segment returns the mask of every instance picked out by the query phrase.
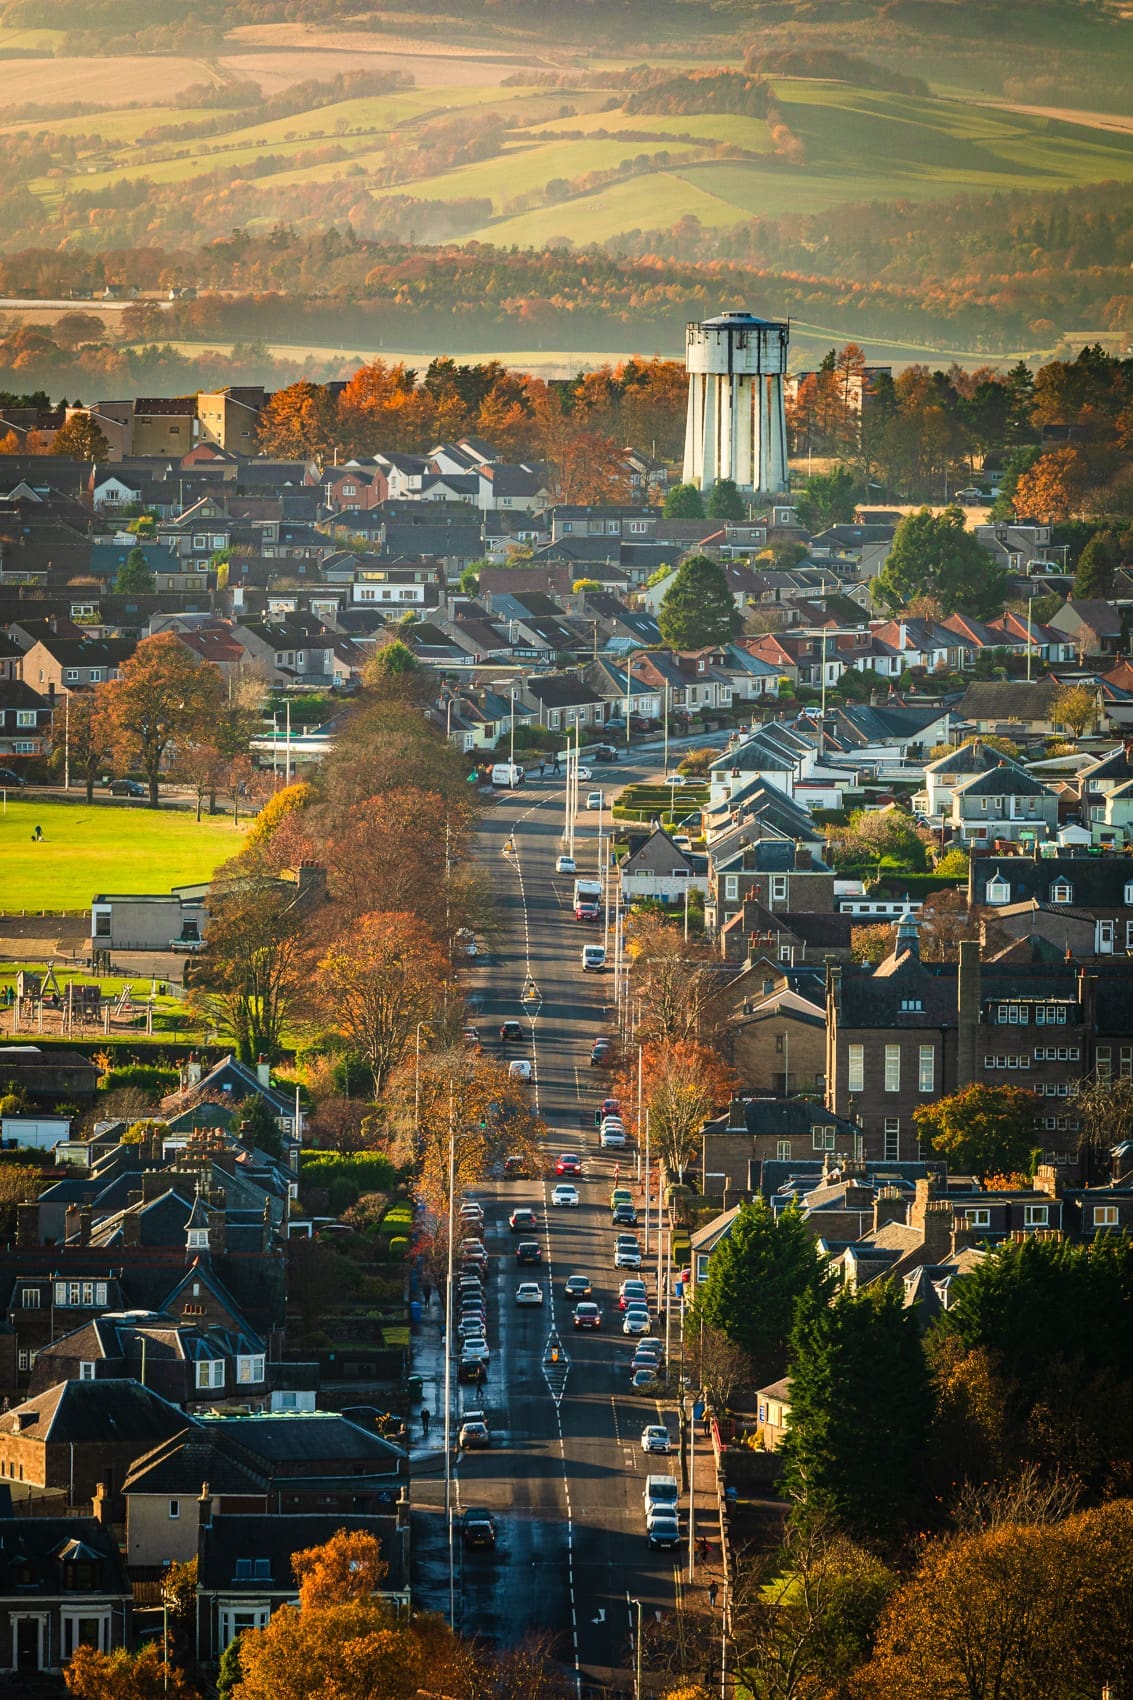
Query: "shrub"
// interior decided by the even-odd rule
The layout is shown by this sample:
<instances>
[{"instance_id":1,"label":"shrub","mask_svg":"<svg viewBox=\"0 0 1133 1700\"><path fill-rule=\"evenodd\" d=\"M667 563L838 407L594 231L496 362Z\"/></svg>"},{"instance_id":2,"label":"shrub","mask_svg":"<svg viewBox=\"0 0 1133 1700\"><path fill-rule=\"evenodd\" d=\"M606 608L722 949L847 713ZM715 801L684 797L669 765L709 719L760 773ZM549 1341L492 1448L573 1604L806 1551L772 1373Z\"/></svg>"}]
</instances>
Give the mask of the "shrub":
<instances>
[{"instance_id":1,"label":"shrub","mask_svg":"<svg viewBox=\"0 0 1133 1700\"><path fill-rule=\"evenodd\" d=\"M145 1092L155 1099L177 1089L180 1083L179 1071L173 1067L150 1064L132 1064L108 1069L99 1082L100 1089L108 1092L124 1088L133 1088Z\"/></svg>"},{"instance_id":2,"label":"shrub","mask_svg":"<svg viewBox=\"0 0 1133 1700\"><path fill-rule=\"evenodd\" d=\"M400 1259L406 1257L409 1243L407 1236L398 1235L391 1238L389 1242L389 1254L392 1259Z\"/></svg>"}]
</instances>

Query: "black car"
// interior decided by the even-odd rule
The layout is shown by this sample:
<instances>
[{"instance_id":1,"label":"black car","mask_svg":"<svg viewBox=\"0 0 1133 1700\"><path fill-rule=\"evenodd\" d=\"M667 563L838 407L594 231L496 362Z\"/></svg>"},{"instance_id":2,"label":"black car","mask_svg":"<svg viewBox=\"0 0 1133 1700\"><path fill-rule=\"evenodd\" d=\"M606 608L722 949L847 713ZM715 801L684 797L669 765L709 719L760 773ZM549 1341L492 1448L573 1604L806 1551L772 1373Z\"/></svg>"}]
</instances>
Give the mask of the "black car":
<instances>
[{"instance_id":1,"label":"black car","mask_svg":"<svg viewBox=\"0 0 1133 1700\"><path fill-rule=\"evenodd\" d=\"M485 1508L469 1508L464 1511L462 1519L462 1536L465 1547L472 1548L494 1548L496 1541L496 1531L492 1514Z\"/></svg>"},{"instance_id":2,"label":"black car","mask_svg":"<svg viewBox=\"0 0 1133 1700\"><path fill-rule=\"evenodd\" d=\"M507 1020L500 1024L499 1033L499 1039L501 1043L519 1042L523 1040L523 1031L520 1022L516 1020Z\"/></svg>"},{"instance_id":3,"label":"black car","mask_svg":"<svg viewBox=\"0 0 1133 1700\"><path fill-rule=\"evenodd\" d=\"M26 778L7 767L2 767L0 771L0 787L11 788L23 788L26 784Z\"/></svg>"},{"instance_id":4,"label":"black car","mask_svg":"<svg viewBox=\"0 0 1133 1700\"><path fill-rule=\"evenodd\" d=\"M147 796L147 789L142 783L127 778L111 780L108 788L111 795L124 797L143 798Z\"/></svg>"},{"instance_id":5,"label":"black car","mask_svg":"<svg viewBox=\"0 0 1133 1700\"><path fill-rule=\"evenodd\" d=\"M541 1246L535 1241L522 1241L516 1246L515 1258L517 1265L536 1265L541 1264L542 1260Z\"/></svg>"},{"instance_id":6,"label":"black car","mask_svg":"<svg viewBox=\"0 0 1133 1700\"><path fill-rule=\"evenodd\" d=\"M619 759L619 751L611 745L597 745L592 754L592 759L602 761L613 762Z\"/></svg>"},{"instance_id":7,"label":"black car","mask_svg":"<svg viewBox=\"0 0 1133 1700\"><path fill-rule=\"evenodd\" d=\"M612 1221L614 1225L636 1226L638 1221L637 1211L632 1204L619 1203L615 1208L612 1214Z\"/></svg>"}]
</instances>

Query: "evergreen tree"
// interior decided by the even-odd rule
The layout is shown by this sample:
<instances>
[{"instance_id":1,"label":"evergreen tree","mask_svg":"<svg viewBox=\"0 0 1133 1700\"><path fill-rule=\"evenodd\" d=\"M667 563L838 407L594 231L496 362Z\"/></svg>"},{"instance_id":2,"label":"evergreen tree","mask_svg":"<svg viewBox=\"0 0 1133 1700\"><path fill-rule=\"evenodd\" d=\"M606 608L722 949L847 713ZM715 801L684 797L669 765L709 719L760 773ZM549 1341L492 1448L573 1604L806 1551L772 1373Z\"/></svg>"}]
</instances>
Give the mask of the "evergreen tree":
<instances>
[{"instance_id":1,"label":"evergreen tree","mask_svg":"<svg viewBox=\"0 0 1133 1700\"><path fill-rule=\"evenodd\" d=\"M732 521L741 521L747 517L747 506L734 480L725 478L717 480L711 489L707 504L707 516Z\"/></svg>"},{"instance_id":2,"label":"evergreen tree","mask_svg":"<svg viewBox=\"0 0 1133 1700\"><path fill-rule=\"evenodd\" d=\"M1112 590L1114 575L1119 563L1119 553L1113 532L1100 532L1091 538L1082 549L1075 575L1073 593L1075 597L1107 599Z\"/></svg>"},{"instance_id":3,"label":"evergreen tree","mask_svg":"<svg viewBox=\"0 0 1133 1700\"><path fill-rule=\"evenodd\" d=\"M154 576L150 570L144 551L140 546L136 546L129 551L125 560L118 570L115 581L115 591L119 594L146 594L154 591L155 581Z\"/></svg>"},{"instance_id":4,"label":"evergreen tree","mask_svg":"<svg viewBox=\"0 0 1133 1700\"><path fill-rule=\"evenodd\" d=\"M776 1214L762 1198L741 1206L727 1238L714 1248L706 1278L697 1286L693 1328L701 1321L723 1333L751 1357L760 1383L781 1376L785 1367L787 1343L793 1324L796 1301L806 1292L825 1294L831 1285L829 1267L818 1253L816 1243L796 1206Z\"/></svg>"},{"instance_id":5,"label":"evergreen tree","mask_svg":"<svg viewBox=\"0 0 1133 1700\"><path fill-rule=\"evenodd\" d=\"M1006 575L966 529L963 511L953 506L937 516L927 507L905 517L897 527L891 551L876 581L876 594L892 613L906 607L916 596L933 596L945 615L960 611L982 619L1003 612Z\"/></svg>"},{"instance_id":6,"label":"evergreen tree","mask_svg":"<svg viewBox=\"0 0 1133 1700\"><path fill-rule=\"evenodd\" d=\"M899 1534L913 1511L922 1477L924 1450L932 1408L929 1380L914 1312L905 1308L900 1285L882 1281L855 1293L844 1289L831 1304L821 1292L810 1290L799 1299L790 1344L790 1427L784 1443L786 1484L803 1518L825 1514L855 1536L888 1541Z\"/></svg>"},{"instance_id":7,"label":"evergreen tree","mask_svg":"<svg viewBox=\"0 0 1133 1700\"><path fill-rule=\"evenodd\" d=\"M853 475L847 466L839 466L829 473L811 475L797 505L801 522L812 534L822 531L834 524L852 522L857 502L857 490Z\"/></svg>"},{"instance_id":8,"label":"evergreen tree","mask_svg":"<svg viewBox=\"0 0 1133 1700\"><path fill-rule=\"evenodd\" d=\"M269 1155L278 1156L282 1154L282 1143L280 1131L273 1112L264 1098L258 1094L252 1094L239 1105L239 1136L243 1144L260 1149Z\"/></svg>"},{"instance_id":9,"label":"evergreen tree","mask_svg":"<svg viewBox=\"0 0 1133 1700\"><path fill-rule=\"evenodd\" d=\"M701 519L705 517L705 511L703 499L697 486L691 483L682 483L671 488L665 496L663 512L665 518L678 519Z\"/></svg>"},{"instance_id":10,"label":"evergreen tree","mask_svg":"<svg viewBox=\"0 0 1133 1700\"><path fill-rule=\"evenodd\" d=\"M713 644L731 642L743 623L736 607L723 570L717 562L704 555L693 555L683 562L660 605L658 619L664 643L677 650L697 649Z\"/></svg>"}]
</instances>

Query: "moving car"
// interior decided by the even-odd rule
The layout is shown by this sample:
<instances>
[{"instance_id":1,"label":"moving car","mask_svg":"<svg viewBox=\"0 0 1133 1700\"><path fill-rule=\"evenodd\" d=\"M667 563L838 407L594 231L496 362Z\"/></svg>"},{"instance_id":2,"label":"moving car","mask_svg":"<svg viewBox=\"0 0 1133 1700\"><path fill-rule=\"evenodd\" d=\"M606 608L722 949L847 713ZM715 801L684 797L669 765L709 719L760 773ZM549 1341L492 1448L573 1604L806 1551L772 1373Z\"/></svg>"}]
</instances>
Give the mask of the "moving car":
<instances>
[{"instance_id":1,"label":"moving car","mask_svg":"<svg viewBox=\"0 0 1133 1700\"><path fill-rule=\"evenodd\" d=\"M501 1023L499 1030L499 1039L501 1043L519 1042L523 1040L523 1030L521 1024L518 1020L510 1019Z\"/></svg>"},{"instance_id":2,"label":"moving car","mask_svg":"<svg viewBox=\"0 0 1133 1700\"><path fill-rule=\"evenodd\" d=\"M614 1258L615 1268L623 1268L640 1269L642 1262L642 1256L640 1248L636 1245L619 1245L615 1247L615 1254Z\"/></svg>"},{"instance_id":3,"label":"moving car","mask_svg":"<svg viewBox=\"0 0 1133 1700\"><path fill-rule=\"evenodd\" d=\"M552 1205L562 1207L578 1207L580 1201L578 1189L570 1184L560 1184L554 1188L551 1199Z\"/></svg>"},{"instance_id":4,"label":"moving car","mask_svg":"<svg viewBox=\"0 0 1133 1700\"><path fill-rule=\"evenodd\" d=\"M581 964L584 971L601 972L606 966L606 949L603 945L589 944L583 947Z\"/></svg>"},{"instance_id":5,"label":"moving car","mask_svg":"<svg viewBox=\"0 0 1133 1700\"><path fill-rule=\"evenodd\" d=\"M619 1289L619 1308L624 1311L638 1298L647 1308L647 1288L645 1280L635 1277L630 1277L623 1280Z\"/></svg>"},{"instance_id":6,"label":"moving car","mask_svg":"<svg viewBox=\"0 0 1133 1700\"><path fill-rule=\"evenodd\" d=\"M22 775L7 767L0 767L0 787L9 788L23 788L26 784L26 778Z\"/></svg>"},{"instance_id":7,"label":"moving car","mask_svg":"<svg viewBox=\"0 0 1133 1700\"><path fill-rule=\"evenodd\" d=\"M612 1059L613 1043L609 1038L598 1038L593 1043L590 1058L590 1066L603 1066Z\"/></svg>"},{"instance_id":8,"label":"moving car","mask_svg":"<svg viewBox=\"0 0 1133 1700\"><path fill-rule=\"evenodd\" d=\"M560 1175L573 1175L580 1176L582 1172L582 1164L580 1156L575 1153L563 1152L558 1158L555 1165L555 1174Z\"/></svg>"},{"instance_id":9,"label":"moving car","mask_svg":"<svg viewBox=\"0 0 1133 1700\"><path fill-rule=\"evenodd\" d=\"M604 807L604 793L600 790L587 792L586 803L586 809L602 811ZM580 777L591 777L589 770L580 770Z\"/></svg>"},{"instance_id":10,"label":"moving car","mask_svg":"<svg viewBox=\"0 0 1133 1700\"><path fill-rule=\"evenodd\" d=\"M614 1209L612 1213L612 1220L615 1225L636 1226L638 1218L636 1209L632 1203L620 1202Z\"/></svg>"},{"instance_id":11,"label":"moving car","mask_svg":"<svg viewBox=\"0 0 1133 1700\"><path fill-rule=\"evenodd\" d=\"M640 1340L631 1361L631 1370L635 1372L641 1370L647 1371L650 1375L659 1377L662 1370L662 1361L660 1356L651 1350L643 1349Z\"/></svg>"},{"instance_id":12,"label":"moving car","mask_svg":"<svg viewBox=\"0 0 1133 1700\"><path fill-rule=\"evenodd\" d=\"M577 777L581 780L589 781L593 776L591 768L580 764L577 770Z\"/></svg>"},{"instance_id":13,"label":"moving car","mask_svg":"<svg viewBox=\"0 0 1133 1700\"><path fill-rule=\"evenodd\" d=\"M537 1265L542 1263L542 1254L541 1247L537 1241L521 1241L516 1248L515 1257L517 1265Z\"/></svg>"},{"instance_id":14,"label":"moving car","mask_svg":"<svg viewBox=\"0 0 1133 1700\"><path fill-rule=\"evenodd\" d=\"M467 1420L461 1424L458 1437L458 1444L461 1450L477 1449L490 1447L491 1439L489 1428L483 1420Z\"/></svg>"},{"instance_id":15,"label":"moving car","mask_svg":"<svg viewBox=\"0 0 1133 1700\"><path fill-rule=\"evenodd\" d=\"M631 1390L640 1393L650 1393L656 1390L661 1382L658 1373L652 1369L643 1367L634 1370L631 1377Z\"/></svg>"},{"instance_id":16,"label":"moving car","mask_svg":"<svg viewBox=\"0 0 1133 1700\"><path fill-rule=\"evenodd\" d=\"M555 869L556 873L563 874L574 874L576 871L576 863L574 857L567 855L563 855L556 858Z\"/></svg>"},{"instance_id":17,"label":"moving car","mask_svg":"<svg viewBox=\"0 0 1133 1700\"><path fill-rule=\"evenodd\" d=\"M534 1209L527 1206L515 1207L509 1217L509 1227L512 1232L527 1230L535 1230L538 1226L538 1219Z\"/></svg>"},{"instance_id":18,"label":"moving car","mask_svg":"<svg viewBox=\"0 0 1133 1700\"><path fill-rule=\"evenodd\" d=\"M600 915L599 905L588 900L577 904L574 912L576 920L588 922L597 922Z\"/></svg>"},{"instance_id":19,"label":"moving car","mask_svg":"<svg viewBox=\"0 0 1133 1700\"><path fill-rule=\"evenodd\" d=\"M592 753L592 759L609 762L618 761L620 752L611 744L599 744Z\"/></svg>"},{"instance_id":20,"label":"moving car","mask_svg":"<svg viewBox=\"0 0 1133 1700\"><path fill-rule=\"evenodd\" d=\"M517 1306L542 1306L544 1302L544 1290L541 1284L537 1282L522 1282L517 1286L515 1300Z\"/></svg>"},{"instance_id":21,"label":"moving car","mask_svg":"<svg viewBox=\"0 0 1133 1700\"><path fill-rule=\"evenodd\" d=\"M517 1154L510 1154L505 1156L503 1168L504 1168L504 1179L523 1178L528 1178L525 1158Z\"/></svg>"},{"instance_id":22,"label":"moving car","mask_svg":"<svg viewBox=\"0 0 1133 1700\"><path fill-rule=\"evenodd\" d=\"M669 1454L672 1449L672 1438L669 1430L665 1425L657 1424L647 1425L642 1432L641 1439L641 1448L644 1453L658 1453Z\"/></svg>"},{"instance_id":23,"label":"moving car","mask_svg":"<svg viewBox=\"0 0 1133 1700\"><path fill-rule=\"evenodd\" d=\"M533 1072L531 1060L527 1059L513 1059L508 1066L509 1077L527 1082L531 1081Z\"/></svg>"},{"instance_id":24,"label":"moving car","mask_svg":"<svg viewBox=\"0 0 1133 1700\"><path fill-rule=\"evenodd\" d=\"M633 1197L632 1192L628 1187L617 1186L612 1189L609 1198L609 1204L612 1212L621 1203L632 1203Z\"/></svg>"},{"instance_id":25,"label":"moving car","mask_svg":"<svg viewBox=\"0 0 1133 1700\"><path fill-rule=\"evenodd\" d=\"M595 1113L595 1126L600 1127L607 1118L613 1116L620 1117L620 1101L614 1098L605 1098ZM609 1048L610 1041L601 1039L595 1041L595 1050L599 1046Z\"/></svg>"},{"instance_id":26,"label":"moving car","mask_svg":"<svg viewBox=\"0 0 1133 1700\"><path fill-rule=\"evenodd\" d=\"M600 1308L596 1303L588 1302L583 1302L576 1305L573 1315L573 1327L580 1330L600 1330L602 1319Z\"/></svg>"},{"instance_id":27,"label":"moving car","mask_svg":"<svg viewBox=\"0 0 1133 1700\"><path fill-rule=\"evenodd\" d=\"M476 1200L464 1200L459 1207L459 1214L462 1222L471 1222L482 1225L484 1218L483 1206Z\"/></svg>"},{"instance_id":28,"label":"moving car","mask_svg":"<svg viewBox=\"0 0 1133 1700\"><path fill-rule=\"evenodd\" d=\"M494 1548L496 1541L496 1530L492 1514L485 1508L477 1508L469 1507L464 1511L462 1519L462 1539L466 1548Z\"/></svg>"},{"instance_id":29,"label":"moving car","mask_svg":"<svg viewBox=\"0 0 1133 1700\"><path fill-rule=\"evenodd\" d=\"M651 1317L646 1309L638 1307L627 1308L624 1317L622 1327L623 1334L630 1336L647 1334L651 1325Z\"/></svg>"},{"instance_id":30,"label":"moving car","mask_svg":"<svg viewBox=\"0 0 1133 1700\"><path fill-rule=\"evenodd\" d=\"M484 1334L469 1335L462 1343L462 1358L473 1355L477 1356L486 1369L490 1363L491 1353Z\"/></svg>"},{"instance_id":31,"label":"moving car","mask_svg":"<svg viewBox=\"0 0 1133 1700\"><path fill-rule=\"evenodd\" d=\"M673 787L684 787L688 782L686 776L678 772L673 772L666 775L663 782L666 786Z\"/></svg>"},{"instance_id":32,"label":"moving car","mask_svg":"<svg viewBox=\"0 0 1133 1700\"><path fill-rule=\"evenodd\" d=\"M620 1150L625 1148L627 1142L624 1127L621 1123L611 1118L604 1122L600 1131L599 1141L601 1149L611 1149Z\"/></svg>"},{"instance_id":33,"label":"moving car","mask_svg":"<svg viewBox=\"0 0 1133 1700\"><path fill-rule=\"evenodd\" d=\"M483 1380L486 1372L484 1363L477 1353L471 1351L467 1353L462 1352L458 1367L458 1380L465 1383L469 1382L478 1383Z\"/></svg>"},{"instance_id":34,"label":"moving car","mask_svg":"<svg viewBox=\"0 0 1133 1700\"><path fill-rule=\"evenodd\" d=\"M462 1040L465 1045L471 1047L475 1047L481 1045L481 1035L478 1027L473 1024L467 1024L462 1031Z\"/></svg>"},{"instance_id":35,"label":"moving car","mask_svg":"<svg viewBox=\"0 0 1133 1700\"><path fill-rule=\"evenodd\" d=\"M680 1544L679 1518L675 1512L659 1511L647 1524L649 1544L653 1548L674 1548Z\"/></svg>"},{"instance_id":36,"label":"moving car","mask_svg":"<svg viewBox=\"0 0 1133 1700\"><path fill-rule=\"evenodd\" d=\"M583 1274L573 1274L566 1279L564 1290L567 1297L578 1299L589 1298L592 1292L592 1287L589 1277Z\"/></svg>"}]
</instances>

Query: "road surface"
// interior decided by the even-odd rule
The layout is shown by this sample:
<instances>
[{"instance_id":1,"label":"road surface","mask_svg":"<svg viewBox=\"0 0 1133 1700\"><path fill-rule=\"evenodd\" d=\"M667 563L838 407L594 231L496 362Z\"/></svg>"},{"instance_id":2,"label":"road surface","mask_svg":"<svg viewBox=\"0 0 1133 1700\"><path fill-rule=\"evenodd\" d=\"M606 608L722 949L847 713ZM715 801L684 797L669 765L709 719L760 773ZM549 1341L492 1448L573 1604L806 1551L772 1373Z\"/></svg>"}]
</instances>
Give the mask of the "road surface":
<instances>
[{"instance_id":1,"label":"road surface","mask_svg":"<svg viewBox=\"0 0 1133 1700\"><path fill-rule=\"evenodd\" d=\"M485 1209L490 1367L484 1389L458 1388L458 1406L486 1409L493 1432L493 1448L459 1457L454 1504L486 1506L497 1516L498 1541L494 1552L462 1552L458 1530L455 1545L455 1627L495 1645L512 1645L531 1632L550 1633L558 1656L583 1689L596 1685L630 1688L636 1600L646 1615L675 1609L685 1550L652 1552L645 1534L642 1494L647 1470L681 1475L677 1454L647 1461L639 1446L644 1424L665 1421L677 1441L677 1408L629 1391L633 1341L622 1334L616 1289L627 1271L615 1271L608 1199L616 1155L599 1152L592 1114L607 1090L607 1075L589 1064L590 1042L612 1028L613 974L582 974L581 945L601 938L601 929L573 919L573 877L554 873L565 820L561 779L522 787L490 808L479 838L504 923L489 960L472 978L482 1002L476 1019L486 1037L504 1017L519 1018L531 1031L539 1107L551 1131L546 1178L487 1184L475 1190ZM440 1452L434 1450L413 1486L416 1603L448 1614L449 1583ZM516 1270L507 1215L522 1202L536 1206L542 1226L543 1268ZM604 1313L601 1333L575 1333L563 1282L577 1271L589 1275ZM554 1157L571 1149L584 1158L580 1208L551 1208ZM579 874L596 871L599 813L582 808L575 851ZM588 788L616 789L660 764L598 766ZM543 1309L515 1307L517 1280L539 1276L546 1292ZM529 975L543 1000L532 1018L518 1002ZM633 1154L618 1156L622 1177L634 1168ZM559 1341L560 1363L548 1362L551 1340ZM648 1279L655 1313L655 1264Z\"/></svg>"}]
</instances>

